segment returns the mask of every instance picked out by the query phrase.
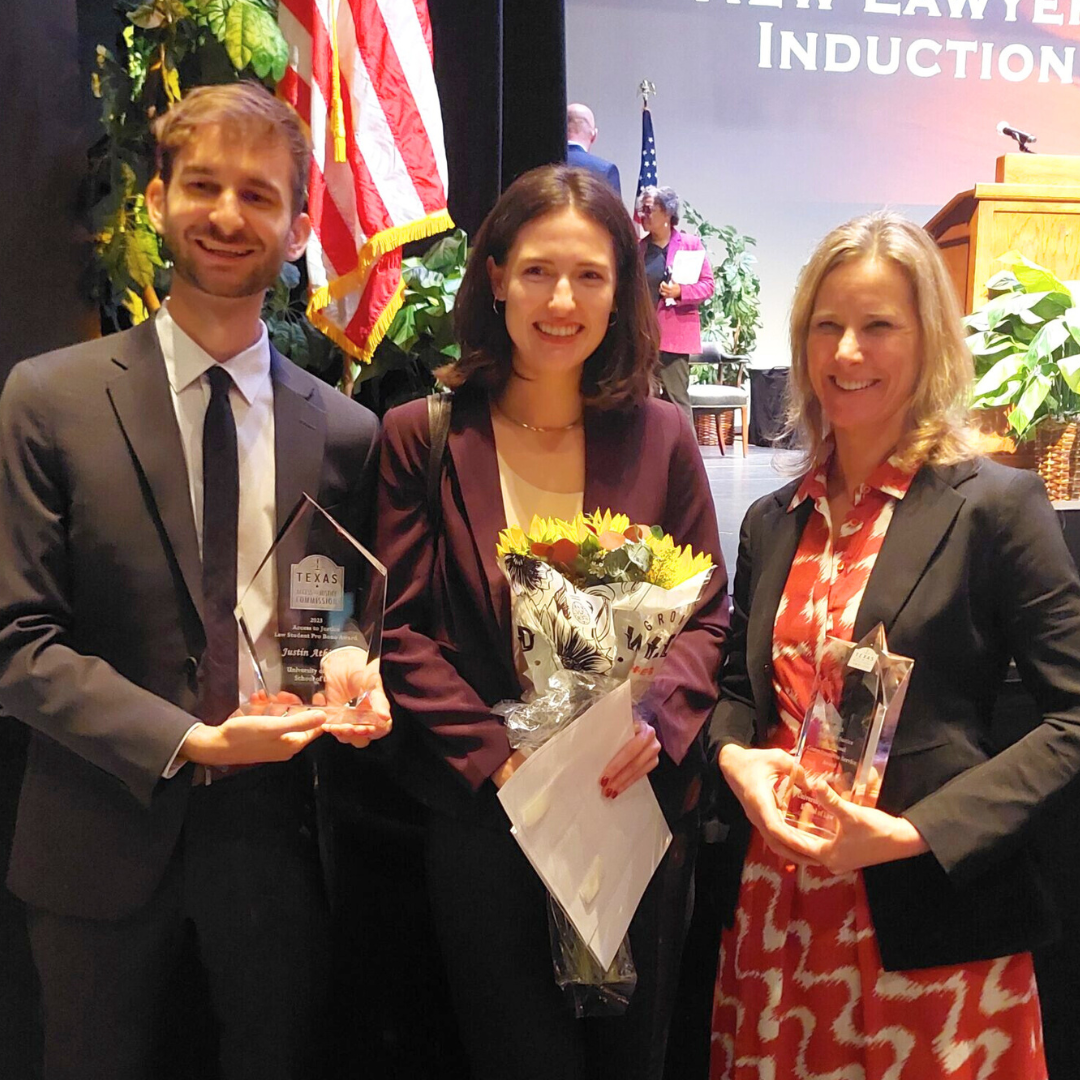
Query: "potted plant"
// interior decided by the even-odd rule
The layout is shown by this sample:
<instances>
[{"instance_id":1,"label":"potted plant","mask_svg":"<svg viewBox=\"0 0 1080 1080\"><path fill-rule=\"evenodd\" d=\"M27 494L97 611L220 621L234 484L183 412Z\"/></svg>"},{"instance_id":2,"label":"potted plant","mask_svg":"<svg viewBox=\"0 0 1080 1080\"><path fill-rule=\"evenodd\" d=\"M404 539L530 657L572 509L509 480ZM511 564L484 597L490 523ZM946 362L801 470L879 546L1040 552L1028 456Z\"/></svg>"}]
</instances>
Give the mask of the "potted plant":
<instances>
[{"instance_id":1,"label":"potted plant","mask_svg":"<svg viewBox=\"0 0 1080 1080\"><path fill-rule=\"evenodd\" d=\"M964 319L977 377L972 406L978 410L996 410L1003 414L1005 433L1019 450L1026 443L1033 443L1036 466L1053 499L1080 498L1080 471L1076 466L1080 453L1076 422L1080 414L1080 314L1070 285L1015 251L1000 258L1005 268L986 283L990 297L986 304Z\"/></svg>"},{"instance_id":2,"label":"potted plant","mask_svg":"<svg viewBox=\"0 0 1080 1080\"><path fill-rule=\"evenodd\" d=\"M699 306L702 341L730 355L744 356L752 352L756 342L756 330L760 323L760 281L755 269L756 260L747 248L756 244L753 238L739 233L733 226L716 227L685 201L682 206L682 217L697 233L707 248L714 275L714 293ZM706 445L715 445L721 438L727 446L733 442L733 412L724 410L718 413L703 413L695 417L699 438ZM722 362L690 365L691 385L723 384L737 387L741 381L741 364Z\"/></svg>"},{"instance_id":3,"label":"potted plant","mask_svg":"<svg viewBox=\"0 0 1080 1080\"><path fill-rule=\"evenodd\" d=\"M713 269L715 286L713 295L699 306L702 341L715 343L724 353L746 356L752 353L756 343L756 330L760 323L760 281L755 268L757 259L747 250L756 243L754 238L741 234L732 226L716 227L684 200L682 207L682 216L698 235L707 248ZM697 382L734 382L735 371L719 370L715 365L695 365Z\"/></svg>"}]
</instances>

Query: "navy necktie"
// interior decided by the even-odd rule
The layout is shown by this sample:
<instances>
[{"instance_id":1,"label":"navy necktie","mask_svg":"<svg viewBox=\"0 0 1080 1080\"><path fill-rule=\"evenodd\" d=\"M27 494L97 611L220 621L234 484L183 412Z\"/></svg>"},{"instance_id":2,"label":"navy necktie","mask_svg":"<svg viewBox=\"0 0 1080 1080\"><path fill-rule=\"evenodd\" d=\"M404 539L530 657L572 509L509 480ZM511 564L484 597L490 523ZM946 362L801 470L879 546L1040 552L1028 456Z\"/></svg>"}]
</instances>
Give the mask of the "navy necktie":
<instances>
[{"instance_id":1,"label":"navy necktie","mask_svg":"<svg viewBox=\"0 0 1080 1080\"><path fill-rule=\"evenodd\" d=\"M239 476L235 421L229 400L232 378L222 367L216 365L207 372L211 387L211 397L206 411L203 432L203 542L202 546L204 617L206 648L202 659L198 716L207 723L220 724L235 710L238 704L238 628L234 612L237 601L237 540L239 497Z\"/></svg>"}]
</instances>

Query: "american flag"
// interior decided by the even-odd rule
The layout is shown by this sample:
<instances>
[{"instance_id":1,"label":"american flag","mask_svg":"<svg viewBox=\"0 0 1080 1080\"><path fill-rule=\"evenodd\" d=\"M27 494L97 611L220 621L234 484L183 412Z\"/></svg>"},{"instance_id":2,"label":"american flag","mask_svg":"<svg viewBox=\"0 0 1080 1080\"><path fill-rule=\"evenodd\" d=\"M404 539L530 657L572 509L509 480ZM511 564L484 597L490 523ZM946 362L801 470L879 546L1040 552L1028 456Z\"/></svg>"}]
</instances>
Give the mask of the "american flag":
<instances>
[{"instance_id":1,"label":"american flag","mask_svg":"<svg viewBox=\"0 0 1080 1080\"><path fill-rule=\"evenodd\" d=\"M290 48L290 67L277 90L309 125L314 152L309 184L309 211L315 231L306 256L312 292L307 311L309 319L356 360L368 361L402 303L401 245L453 227L446 206L447 175L441 112L433 71L432 36L426 0L279 0L279 24Z\"/></svg>"},{"instance_id":2,"label":"american flag","mask_svg":"<svg viewBox=\"0 0 1080 1080\"><path fill-rule=\"evenodd\" d=\"M639 193L644 186L657 186L657 161L651 112L648 108L644 108L642 114L642 137L640 166L637 189Z\"/></svg>"}]
</instances>

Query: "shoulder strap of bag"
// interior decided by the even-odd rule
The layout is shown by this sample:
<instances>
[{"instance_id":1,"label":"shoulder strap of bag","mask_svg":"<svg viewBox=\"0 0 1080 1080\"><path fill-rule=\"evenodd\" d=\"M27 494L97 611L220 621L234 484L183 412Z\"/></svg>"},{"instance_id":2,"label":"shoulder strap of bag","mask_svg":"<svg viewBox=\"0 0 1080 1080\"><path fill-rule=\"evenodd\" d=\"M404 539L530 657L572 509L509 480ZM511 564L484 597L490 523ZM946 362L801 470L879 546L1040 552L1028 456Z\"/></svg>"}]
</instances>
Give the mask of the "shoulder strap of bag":
<instances>
[{"instance_id":1,"label":"shoulder strap of bag","mask_svg":"<svg viewBox=\"0 0 1080 1080\"><path fill-rule=\"evenodd\" d=\"M440 485L451 418L453 395L448 393L435 393L427 396L430 448L427 471L426 498L428 518L433 528L433 532L437 534L441 526L441 514Z\"/></svg>"}]
</instances>

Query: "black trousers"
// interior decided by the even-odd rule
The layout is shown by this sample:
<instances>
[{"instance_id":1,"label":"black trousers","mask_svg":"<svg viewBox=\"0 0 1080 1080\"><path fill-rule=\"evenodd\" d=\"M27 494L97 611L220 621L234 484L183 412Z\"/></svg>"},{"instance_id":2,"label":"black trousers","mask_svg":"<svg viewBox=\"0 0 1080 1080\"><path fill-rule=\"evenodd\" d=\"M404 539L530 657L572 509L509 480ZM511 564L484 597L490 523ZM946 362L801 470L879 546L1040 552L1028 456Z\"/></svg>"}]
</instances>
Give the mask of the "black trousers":
<instances>
[{"instance_id":1,"label":"black trousers","mask_svg":"<svg viewBox=\"0 0 1080 1080\"><path fill-rule=\"evenodd\" d=\"M693 413L689 393L689 354L679 354L661 351L658 373L663 398L679 406L687 417L693 430Z\"/></svg>"},{"instance_id":2,"label":"black trousers","mask_svg":"<svg viewBox=\"0 0 1080 1080\"><path fill-rule=\"evenodd\" d=\"M318 1021L325 1013L329 967L329 917L308 796L309 781L297 762L259 767L205 787L194 788L181 838L164 878L148 904L124 920L112 922L76 918L37 909L28 912L31 943L41 983L45 1041L44 1080L154 1080L185 1074L227 1080L315 1080L324 1075ZM177 993L179 985L203 987L209 1001L193 1005ZM193 1019L209 1014L217 1021L211 1033ZM192 1046L208 1060L183 1063Z\"/></svg>"},{"instance_id":3,"label":"black trousers","mask_svg":"<svg viewBox=\"0 0 1080 1080\"><path fill-rule=\"evenodd\" d=\"M639 980L627 1012L622 1017L576 1019L554 981L548 931L546 890L508 830L432 814L427 849L428 879L436 925L447 966L454 1004L475 1080L601 1080L659 1080L663 1073L666 1039L677 982L682 945L692 905L691 885L698 824L696 811L673 827L673 841L645 893L630 928L631 948Z\"/></svg>"}]
</instances>

